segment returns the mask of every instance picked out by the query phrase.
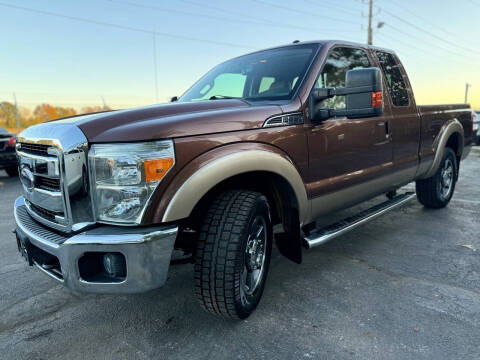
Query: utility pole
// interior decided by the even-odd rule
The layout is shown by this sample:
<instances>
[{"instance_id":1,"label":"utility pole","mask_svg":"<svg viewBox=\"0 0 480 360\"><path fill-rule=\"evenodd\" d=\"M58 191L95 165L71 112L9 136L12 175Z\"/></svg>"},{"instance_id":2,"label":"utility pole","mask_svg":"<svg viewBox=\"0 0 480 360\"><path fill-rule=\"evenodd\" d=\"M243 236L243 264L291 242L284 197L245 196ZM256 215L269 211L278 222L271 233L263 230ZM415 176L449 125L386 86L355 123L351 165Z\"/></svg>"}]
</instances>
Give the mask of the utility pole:
<instances>
[{"instance_id":1,"label":"utility pole","mask_svg":"<svg viewBox=\"0 0 480 360\"><path fill-rule=\"evenodd\" d=\"M156 32L154 31L152 32L153 42L153 50L154 70L155 90L155 98L157 104L159 102L158 97L158 79L157 60L156 40Z\"/></svg>"},{"instance_id":2,"label":"utility pole","mask_svg":"<svg viewBox=\"0 0 480 360\"><path fill-rule=\"evenodd\" d=\"M15 113L17 128L17 133L20 133L20 124L18 108L17 103L16 96L14 92L13 94L15 109Z\"/></svg>"},{"instance_id":3,"label":"utility pole","mask_svg":"<svg viewBox=\"0 0 480 360\"><path fill-rule=\"evenodd\" d=\"M372 33L373 35L372 24L372 18L373 4L373 0L369 0L369 8L368 27L368 36L367 43L368 45L372 45L373 44Z\"/></svg>"},{"instance_id":4,"label":"utility pole","mask_svg":"<svg viewBox=\"0 0 480 360\"><path fill-rule=\"evenodd\" d=\"M466 85L465 88L465 100L464 102L465 104L468 103L468 91L470 86L471 88L471 84L467 83L464 85Z\"/></svg>"},{"instance_id":5,"label":"utility pole","mask_svg":"<svg viewBox=\"0 0 480 360\"><path fill-rule=\"evenodd\" d=\"M107 105L106 104L103 96L101 96L101 97L103 104L103 110L106 111L107 109Z\"/></svg>"}]
</instances>

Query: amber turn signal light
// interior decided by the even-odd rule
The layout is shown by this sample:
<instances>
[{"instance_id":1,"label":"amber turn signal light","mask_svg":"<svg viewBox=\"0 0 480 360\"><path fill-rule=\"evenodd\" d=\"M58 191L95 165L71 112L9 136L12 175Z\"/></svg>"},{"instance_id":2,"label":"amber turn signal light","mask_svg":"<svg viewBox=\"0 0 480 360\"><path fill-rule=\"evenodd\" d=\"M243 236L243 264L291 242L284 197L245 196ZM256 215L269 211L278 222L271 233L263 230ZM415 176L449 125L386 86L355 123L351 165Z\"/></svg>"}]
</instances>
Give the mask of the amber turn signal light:
<instances>
[{"instance_id":1,"label":"amber turn signal light","mask_svg":"<svg viewBox=\"0 0 480 360\"><path fill-rule=\"evenodd\" d=\"M146 182L158 181L162 179L168 171L174 164L174 158L162 158L164 159L144 160L145 178Z\"/></svg>"},{"instance_id":2,"label":"amber turn signal light","mask_svg":"<svg viewBox=\"0 0 480 360\"><path fill-rule=\"evenodd\" d=\"M378 107L382 107L383 102L382 93L381 91L377 92L372 92L372 107L374 108Z\"/></svg>"}]
</instances>

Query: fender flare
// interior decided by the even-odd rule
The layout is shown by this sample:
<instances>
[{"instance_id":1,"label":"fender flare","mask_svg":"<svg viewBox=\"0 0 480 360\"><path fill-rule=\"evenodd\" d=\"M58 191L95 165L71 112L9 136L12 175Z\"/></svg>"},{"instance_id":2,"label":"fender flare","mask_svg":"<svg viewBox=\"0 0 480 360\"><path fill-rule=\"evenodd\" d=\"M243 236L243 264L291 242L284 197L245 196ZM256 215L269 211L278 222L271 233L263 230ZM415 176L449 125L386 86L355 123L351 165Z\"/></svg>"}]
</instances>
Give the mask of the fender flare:
<instances>
[{"instance_id":1,"label":"fender flare","mask_svg":"<svg viewBox=\"0 0 480 360\"><path fill-rule=\"evenodd\" d=\"M451 136L457 133L459 135L460 139L457 155L461 156L463 152L464 144L464 130L462 125L456 118L446 124L440 132L440 136L438 136L433 145L435 153L432 163L429 168L419 179L425 179L430 177L434 175L437 171L439 167L444 154L447 142Z\"/></svg>"},{"instance_id":2,"label":"fender flare","mask_svg":"<svg viewBox=\"0 0 480 360\"><path fill-rule=\"evenodd\" d=\"M307 217L309 204L304 183L298 171L292 162L286 157L272 151L260 150L243 150L225 155L206 164L195 172L180 186L171 199L163 215L162 222L170 222L186 218L189 216L196 205L202 198L209 191L221 182L236 175L254 171L265 171L274 173L281 176L289 183L293 190L297 199L300 224Z\"/></svg>"}]
</instances>

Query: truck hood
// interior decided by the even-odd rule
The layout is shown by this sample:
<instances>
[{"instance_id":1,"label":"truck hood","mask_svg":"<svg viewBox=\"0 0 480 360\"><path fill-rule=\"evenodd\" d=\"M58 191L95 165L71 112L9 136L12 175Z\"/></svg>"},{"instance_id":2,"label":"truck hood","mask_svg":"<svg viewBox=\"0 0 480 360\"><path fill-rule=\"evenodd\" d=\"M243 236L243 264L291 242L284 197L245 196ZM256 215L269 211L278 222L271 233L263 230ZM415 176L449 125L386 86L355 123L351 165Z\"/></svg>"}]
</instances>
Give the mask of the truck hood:
<instances>
[{"instance_id":1,"label":"truck hood","mask_svg":"<svg viewBox=\"0 0 480 360\"><path fill-rule=\"evenodd\" d=\"M58 120L59 123L73 123L79 127L91 143L119 142L152 140L166 138L172 138L260 128L268 117L282 113L281 107L276 105L250 105L244 101L233 99L216 100L187 103L173 103L149 106L145 107L79 116L66 119Z\"/></svg>"}]
</instances>

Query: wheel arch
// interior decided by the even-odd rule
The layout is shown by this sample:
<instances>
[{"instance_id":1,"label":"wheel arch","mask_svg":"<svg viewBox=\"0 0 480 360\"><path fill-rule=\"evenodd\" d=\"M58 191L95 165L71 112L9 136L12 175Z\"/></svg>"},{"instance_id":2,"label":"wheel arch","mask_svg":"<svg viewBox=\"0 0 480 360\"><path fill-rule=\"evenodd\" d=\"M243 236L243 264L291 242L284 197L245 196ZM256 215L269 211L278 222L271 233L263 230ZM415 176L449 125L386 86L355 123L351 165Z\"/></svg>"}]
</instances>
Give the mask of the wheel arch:
<instances>
[{"instance_id":1,"label":"wheel arch","mask_svg":"<svg viewBox=\"0 0 480 360\"><path fill-rule=\"evenodd\" d=\"M220 189L242 184L244 188L253 190L261 188L266 189L267 196L277 212L286 203L297 208L300 222L308 216L308 201L304 183L298 171L291 160L286 155L272 149L240 149L233 147L227 150L222 148L222 156L205 155L205 164L199 159L198 169L188 176L184 182L174 192L162 216L161 222L170 222L188 218L200 207L203 202ZM280 207L278 203L275 199L280 200Z\"/></svg>"},{"instance_id":2,"label":"wheel arch","mask_svg":"<svg viewBox=\"0 0 480 360\"><path fill-rule=\"evenodd\" d=\"M434 143L435 155L432 164L426 173L419 178L424 179L429 178L437 172L443 157L444 153L446 147L452 148L456 155L458 167L462 157L464 146L464 130L462 125L456 118L446 124L440 131L440 134Z\"/></svg>"},{"instance_id":3,"label":"wheel arch","mask_svg":"<svg viewBox=\"0 0 480 360\"><path fill-rule=\"evenodd\" d=\"M294 190L290 183L283 177L275 173L268 171L251 171L232 176L224 180L209 190L198 202L192 210L190 217L193 220L202 218L202 214L204 214L215 197L221 193L230 190L248 190L257 192L263 194L267 199L269 204L272 217L272 223L276 224L280 223L287 224L291 216L298 216L299 204Z\"/></svg>"}]
</instances>

